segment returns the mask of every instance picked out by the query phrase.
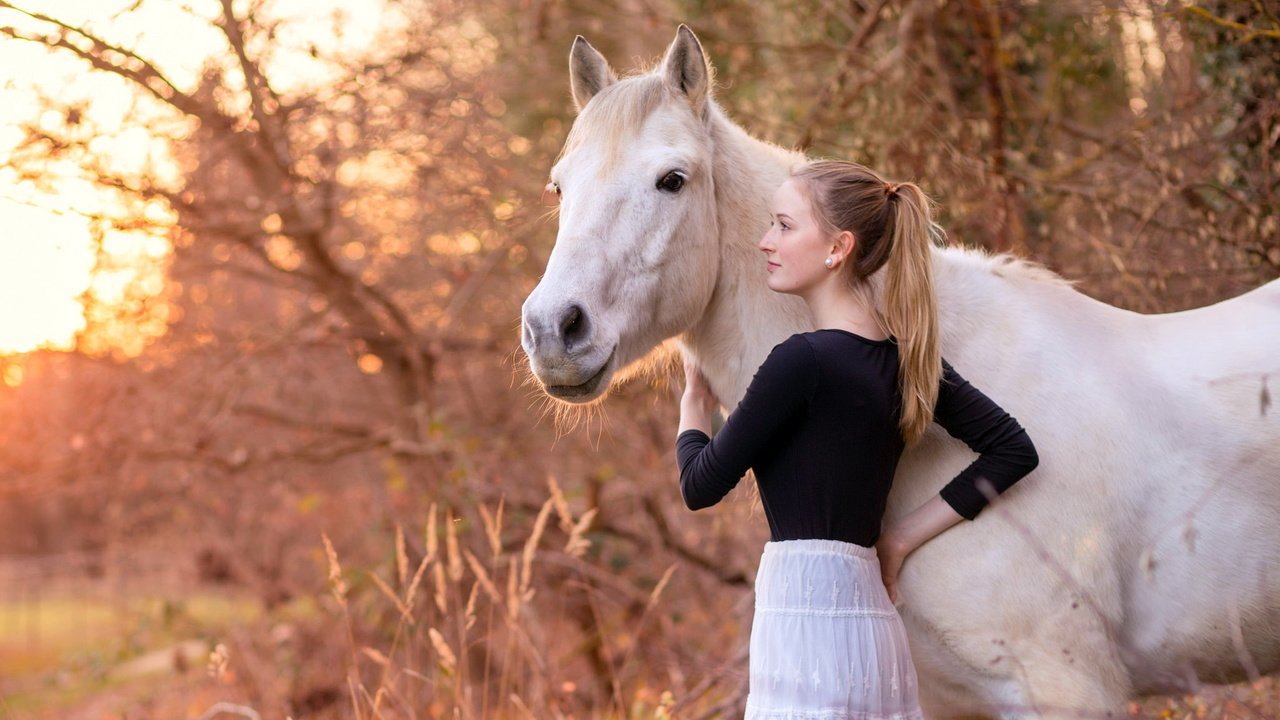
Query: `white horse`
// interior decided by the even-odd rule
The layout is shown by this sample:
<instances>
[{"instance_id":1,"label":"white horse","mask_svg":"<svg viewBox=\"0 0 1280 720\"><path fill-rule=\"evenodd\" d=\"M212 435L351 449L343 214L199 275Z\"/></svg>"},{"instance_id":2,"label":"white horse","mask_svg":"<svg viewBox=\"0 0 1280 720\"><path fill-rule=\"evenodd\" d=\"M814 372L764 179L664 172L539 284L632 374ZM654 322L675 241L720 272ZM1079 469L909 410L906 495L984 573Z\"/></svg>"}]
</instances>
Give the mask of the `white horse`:
<instances>
[{"instance_id":1,"label":"white horse","mask_svg":"<svg viewBox=\"0 0 1280 720\"><path fill-rule=\"evenodd\" d=\"M1280 386L1280 280L1211 307L1161 315L1140 315L1092 300L1046 269L1013 257L948 247L934 253L943 353L962 373L1020 420L1040 450L1041 465L975 521L962 523L916 551L904 565L900 588L925 711L931 718L970 712L1008 717L1062 710L1118 712L1132 696L1195 689L1199 680L1230 681L1280 668L1280 407L1270 399ZM753 138L727 118L710 95L711 73L694 33L683 26L654 70L620 80L597 51L579 36L570 52L571 92L579 112L549 179L561 197L558 235L544 277L523 305L523 345L533 370L550 396L578 404L600 399L618 374L672 336L703 368L713 389L729 408L737 404L758 365L777 342L813 327L801 300L768 291L764 259L754 244L767 227L767 199L802 156ZM928 499L973 458L972 452L936 426L903 456L889 500L886 524Z\"/></svg>"}]
</instances>

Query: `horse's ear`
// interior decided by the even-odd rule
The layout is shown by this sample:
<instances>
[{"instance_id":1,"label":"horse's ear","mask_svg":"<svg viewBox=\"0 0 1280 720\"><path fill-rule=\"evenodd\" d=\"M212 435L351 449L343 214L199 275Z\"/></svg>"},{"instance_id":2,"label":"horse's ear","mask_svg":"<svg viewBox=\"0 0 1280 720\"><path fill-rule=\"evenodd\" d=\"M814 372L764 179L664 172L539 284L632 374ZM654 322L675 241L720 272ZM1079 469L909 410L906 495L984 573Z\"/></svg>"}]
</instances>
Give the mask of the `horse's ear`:
<instances>
[{"instance_id":1,"label":"horse's ear","mask_svg":"<svg viewBox=\"0 0 1280 720\"><path fill-rule=\"evenodd\" d=\"M617 80L604 57L579 34L573 43L570 54L570 71L572 95L578 111L582 110L593 96Z\"/></svg>"},{"instance_id":2,"label":"horse's ear","mask_svg":"<svg viewBox=\"0 0 1280 720\"><path fill-rule=\"evenodd\" d=\"M711 85L712 71L706 60L701 44L688 25L680 24L676 37L667 51L663 61L661 71L669 85L683 93L687 97L696 116L702 117Z\"/></svg>"}]
</instances>

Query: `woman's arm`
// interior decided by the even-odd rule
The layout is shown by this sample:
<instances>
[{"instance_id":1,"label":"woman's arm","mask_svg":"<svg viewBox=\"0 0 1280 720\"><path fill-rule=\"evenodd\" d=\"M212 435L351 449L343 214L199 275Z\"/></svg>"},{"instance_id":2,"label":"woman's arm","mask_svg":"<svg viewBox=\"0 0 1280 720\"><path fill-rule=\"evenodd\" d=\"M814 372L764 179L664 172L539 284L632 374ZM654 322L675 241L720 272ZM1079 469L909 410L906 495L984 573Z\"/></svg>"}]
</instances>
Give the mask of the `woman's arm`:
<instances>
[{"instance_id":1,"label":"woman's arm","mask_svg":"<svg viewBox=\"0 0 1280 720\"><path fill-rule=\"evenodd\" d=\"M681 399L678 435L689 429L699 430L710 437L712 431L713 416L720 403L711 391L705 378L697 366L686 358L684 362L686 385Z\"/></svg>"},{"instance_id":2,"label":"woman's arm","mask_svg":"<svg viewBox=\"0 0 1280 720\"><path fill-rule=\"evenodd\" d=\"M687 389L682 402L681 428L676 442L682 495L688 508L696 510L716 504L737 484L776 435L798 419L810 402L817 383L817 361L807 339L800 335L794 335L775 346L755 374L742 399L712 440L709 410L715 407L701 388Z\"/></svg>"},{"instance_id":3,"label":"woman's arm","mask_svg":"<svg viewBox=\"0 0 1280 720\"><path fill-rule=\"evenodd\" d=\"M945 428L950 435L965 442L979 456L940 491L941 496L957 513L971 521L997 495L1005 491L1037 467L1039 460L1036 448L1021 425L1001 407L957 373L950 364L943 360L943 374L933 420Z\"/></svg>"},{"instance_id":4,"label":"woman's arm","mask_svg":"<svg viewBox=\"0 0 1280 720\"><path fill-rule=\"evenodd\" d=\"M930 539L964 519L960 514L939 495L935 496L882 532L876 543L877 553L880 563L882 577L891 600L897 604L897 577L906 556Z\"/></svg>"},{"instance_id":5,"label":"woman's arm","mask_svg":"<svg viewBox=\"0 0 1280 720\"><path fill-rule=\"evenodd\" d=\"M943 359L943 375L934 417L952 436L962 440L980 455L934 497L883 531L876 544L881 563L882 577L893 601L897 599L896 585L898 572L906 556L930 539L963 519L972 520L992 500L1038 466L1038 454L1028 435L1018 422L988 397L962 377Z\"/></svg>"}]
</instances>

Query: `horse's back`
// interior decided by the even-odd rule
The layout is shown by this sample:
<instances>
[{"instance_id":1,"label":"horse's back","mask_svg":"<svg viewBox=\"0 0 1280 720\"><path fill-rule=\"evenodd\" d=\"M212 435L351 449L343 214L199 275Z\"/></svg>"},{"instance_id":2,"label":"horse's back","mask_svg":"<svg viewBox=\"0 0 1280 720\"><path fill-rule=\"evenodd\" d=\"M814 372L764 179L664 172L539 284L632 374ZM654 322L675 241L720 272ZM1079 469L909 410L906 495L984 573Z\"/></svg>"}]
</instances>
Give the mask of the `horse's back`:
<instances>
[{"instance_id":1,"label":"horse's back","mask_svg":"<svg viewBox=\"0 0 1280 720\"><path fill-rule=\"evenodd\" d=\"M1244 294L1207 306L1179 312L1146 316L1149 358L1157 371L1168 379L1181 377L1190 382L1225 383L1248 376L1256 383L1264 375L1280 379L1280 278Z\"/></svg>"},{"instance_id":2,"label":"horse's back","mask_svg":"<svg viewBox=\"0 0 1280 720\"><path fill-rule=\"evenodd\" d=\"M1271 493L1274 501L1280 505L1280 486L1273 482L1265 489L1257 486L1261 476L1273 476L1280 465L1280 405L1275 400L1280 387L1280 279L1241 295L1209 306L1176 313L1148 316L1143 339L1137 342L1138 362L1150 375L1151 382L1142 389L1148 394L1143 410L1148 431L1176 446L1167 450L1176 454L1198 454L1205 467L1232 471L1240 475L1243 491Z\"/></svg>"}]
</instances>

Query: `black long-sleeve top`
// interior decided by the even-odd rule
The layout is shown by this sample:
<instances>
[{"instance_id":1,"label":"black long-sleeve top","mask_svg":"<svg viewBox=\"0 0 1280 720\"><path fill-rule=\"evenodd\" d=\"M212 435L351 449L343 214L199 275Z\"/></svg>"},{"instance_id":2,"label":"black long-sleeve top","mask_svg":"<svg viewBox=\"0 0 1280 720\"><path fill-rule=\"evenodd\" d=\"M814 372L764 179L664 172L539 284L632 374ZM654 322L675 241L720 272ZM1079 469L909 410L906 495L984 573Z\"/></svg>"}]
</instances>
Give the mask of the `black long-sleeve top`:
<instances>
[{"instance_id":1,"label":"black long-sleeve top","mask_svg":"<svg viewBox=\"0 0 1280 720\"><path fill-rule=\"evenodd\" d=\"M894 473L905 444L900 432L899 356L895 339L872 340L841 329L824 329L793 335L775 347L757 371L742 400L713 440L700 430L688 429L676 438L682 495L687 505L694 510L717 504L750 469L754 469L773 540L833 539L871 547L879 537L881 522ZM933 419L980 455L941 490L941 497L963 517L972 520L989 501L975 483L985 477L999 494L1033 470L1039 462L1034 445L1016 420L959 375L946 359Z\"/></svg>"}]
</instances>

